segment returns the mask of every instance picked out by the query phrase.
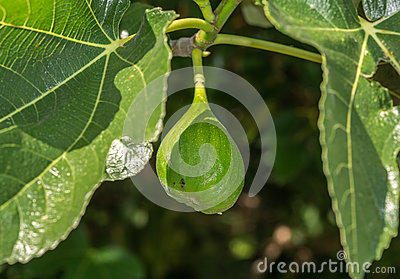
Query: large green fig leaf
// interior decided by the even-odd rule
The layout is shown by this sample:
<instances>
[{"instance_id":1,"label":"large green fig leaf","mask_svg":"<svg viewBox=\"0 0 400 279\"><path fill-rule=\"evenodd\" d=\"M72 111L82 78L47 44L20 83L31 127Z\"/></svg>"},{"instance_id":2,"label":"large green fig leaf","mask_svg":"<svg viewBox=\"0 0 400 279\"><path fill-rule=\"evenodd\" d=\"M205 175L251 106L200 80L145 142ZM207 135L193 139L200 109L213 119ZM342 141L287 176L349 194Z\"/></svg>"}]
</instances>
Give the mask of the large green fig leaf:
<instances>
[{"instance_id":1,"label":"large green fig leaf","mask_svg":"<svg viewBox=\"0 0 400 279\"><path fill-rule=\"evenodd\" d=\"M26 262L54 247L77 225L92 194L103 177L108 152L112 141L122 136L122 129L126 111L135 97L136 92L145 86L142 79L148 80L169 71L170 50L166 42L165 28L176 15L172 12L163 12L157 9L147 11L135 36L119 39L119 21L129 5L129 0L27 0L0 0L0 201L0 263ZM127 67L142 75L134 80L141 85L128 92L119 92L114 84L115 74ZM143 14L135 20L142 21Z\"/></svg>"},{"instance_id":2,"label":"large green fig leaf","mask_svg":"<svg viewBox=\"0 0 400 279\"><path fill-rule=\"evenodd\" d=\"M212 112L205 98L201 98L196 94L195 100L189 109L168 133L162 142L157 153L157 159L156 163L158 176L167 194L176 200L206 214L222 213L234 205L242 190L244 183L244 167L242 158L238 148L226 129L217 119Z\"/></svg>"},{"instance_id":3,"label":"large green fig leaf","mask_svg":"<svg viewBox=\"0 0 400 279\"><path fill-rule=\"evenodd\" d=\"M399 191L399 175L396 159L400 146L400 111L398 107L393 107L389 92L377 83L371 83L364 77L369 77L375 72L377 63L381 60L388 60L400 74L400 12L372 23L358 17L352 2L345 0L318 1L314 0L264 0L266 15L279 30L299 40L313 45L321 52L323 59L324 82L321 86L322 92L319 125L321 133L320 139L323 151L322 157L329 190L341 235L341 241L349 261L359 263L361 270L363 264L380 258L385 248L389 245L392 238L397 235ZM364 275L361 271L352 273L353 278L360 278Z\"/></svg>"}]
</instances>

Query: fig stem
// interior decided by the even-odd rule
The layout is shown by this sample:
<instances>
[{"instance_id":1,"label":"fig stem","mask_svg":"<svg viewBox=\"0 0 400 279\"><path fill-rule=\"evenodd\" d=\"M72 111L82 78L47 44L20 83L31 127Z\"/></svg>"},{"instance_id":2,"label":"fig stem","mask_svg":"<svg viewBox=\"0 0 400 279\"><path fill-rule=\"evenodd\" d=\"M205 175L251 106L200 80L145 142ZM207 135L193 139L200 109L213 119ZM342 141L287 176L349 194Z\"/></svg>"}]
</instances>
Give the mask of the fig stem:
<instances>
[{"instance_id":1,"label":"fig stem","mask_svg":"<svg viewBox=\"0 0 400 279\"><path fill-rule=\"evenodd\" d=\"M215 18L212 22L213 27L214 25L214 30L210 32L205 32L204 30L200 30L195 36L195 40L194 41L196 45L200 48L204 50L213 43L217 35L228 19L235 9L241 2L243 0L222 0L218 7L214 11Z\"/></svg>"},{"instance_id":2,"label":"fig stem","mask_svg":"<svg viewBox=\"0 0 400 279\"><path fill-rule=\"evenodd\" d=\"M215 16L211 5L209 0L193 0L199 7L202 13L205 20L209 22L213 22L215 20Z\"/></svg>"},{"instance_id":3,"label":"fig stem","mask_svg":"<svg viewBox=\"0 0 400 279\"><path fill-rule=\"evenodd\" d=\"M203 70L202 61L202 57L203 55L202 50L195 48L192 52L192 56L194 75L195 92L194 97L193 103L207 103L207 100L205 88L205 80Z\"/></svg>"}]
</instances>

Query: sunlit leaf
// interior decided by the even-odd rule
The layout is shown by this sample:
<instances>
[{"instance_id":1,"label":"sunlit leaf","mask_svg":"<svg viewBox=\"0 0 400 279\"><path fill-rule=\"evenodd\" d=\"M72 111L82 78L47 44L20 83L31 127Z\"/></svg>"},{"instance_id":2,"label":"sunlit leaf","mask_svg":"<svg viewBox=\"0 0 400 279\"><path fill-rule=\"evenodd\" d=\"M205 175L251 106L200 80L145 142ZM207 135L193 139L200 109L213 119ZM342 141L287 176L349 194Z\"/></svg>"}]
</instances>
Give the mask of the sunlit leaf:
<instances>
[{"instance_id":1,"label":"sunlit leaf","mask_svg":"<svg viewBox=\"0 0 400 279\"><path fill-rule=\"evenodd\" d=\"M350 262L365 263L379 259L393 237L397 235L398 224L399 176L396 157L400 147L400 109L393 106L388 90L377 83L369 82L365 77L372 76L379 61L386 60L391 63L396 70L400 73L400 12L372 23L358 16L352 2L344 0L316 1L310 0L268 1L264 0L266 14L278 29L291 36L316 47L323 54L324 81L322 85L319 126L321 133L320 139L323 150L322 158L338 226L341 234L341 241ZM353 278L360 278L364 275L360 267L360 272L351 272Z\"/></svg>"},{"instance_id":2,"label":"sunlit leaf","mask_svg":"<svg viewBox=\"0 0 400 279\"><path fill-rule=\"evenodd\" d=\"M92 194L103 177L107 154L113 140L121 137L125 114L135 96L136 90L141 90L145 85L140 77L135 80L139 85L130 92L119 92L114 83L114 78L119 71L127 67L143 74L143 78L149 81L156 76L161 75L169 70L170 51L164 33L166 27L175 16L174 12L163 12L159 9L148 10L145 15L137 33L123 40L119 39L119 21L129 5L129 0L110 1L100 0L87 1L83 0L18 0L14 1L0 0L0 195L0 263L26 262L54 247L77 225ZM143 14L135 18L136 23L142 21Z\"/></svg>"}]
</instances>

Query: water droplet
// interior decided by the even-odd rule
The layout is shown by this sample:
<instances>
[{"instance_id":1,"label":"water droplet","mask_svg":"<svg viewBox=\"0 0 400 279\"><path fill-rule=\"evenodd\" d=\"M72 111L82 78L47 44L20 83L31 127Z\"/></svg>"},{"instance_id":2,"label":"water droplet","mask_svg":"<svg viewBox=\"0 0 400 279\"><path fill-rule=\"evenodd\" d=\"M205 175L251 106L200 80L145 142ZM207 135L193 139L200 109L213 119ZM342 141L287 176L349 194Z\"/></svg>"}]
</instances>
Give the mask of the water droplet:
<instances>
[{"instance_id":1,"label":"water droplet","mask_svg":"<svg viewBox=\"0 0 400 279\"><path fill-rule=\"evenodd\" d=\"M124 179L135 175L141 171L147 163L150 158L152 154L153 149L151 144L147 142L139 143L134 143L129 137L125 136L120 139L114 140L112 144L107 158L106 171L109 179Z\"/></svg>"}]
</instances>

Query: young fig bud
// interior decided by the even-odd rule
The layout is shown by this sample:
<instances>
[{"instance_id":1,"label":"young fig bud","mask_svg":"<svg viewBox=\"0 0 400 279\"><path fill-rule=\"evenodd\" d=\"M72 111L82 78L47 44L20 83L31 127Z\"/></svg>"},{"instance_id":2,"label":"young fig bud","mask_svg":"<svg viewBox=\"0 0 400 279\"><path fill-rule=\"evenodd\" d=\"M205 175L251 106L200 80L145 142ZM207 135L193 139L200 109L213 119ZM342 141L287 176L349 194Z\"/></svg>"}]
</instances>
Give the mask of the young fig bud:
<instances>
[{"instance_id":1,"label":"young fig bud","mask_svg":"<svg viewBox=\"0 0 400 279\"><path fill-rule=\"evenodd\" d=\"M158 176L167 194L176 200L204 213L209 214L221 213L233 206L242 190L244 182L244 167L242 158L237 146L223 125L219 122L210 109L209 105L204 101L195 101L184 115L169 132L162 142L158 150L156 163Z\"/></svg>"}]
</instances>

